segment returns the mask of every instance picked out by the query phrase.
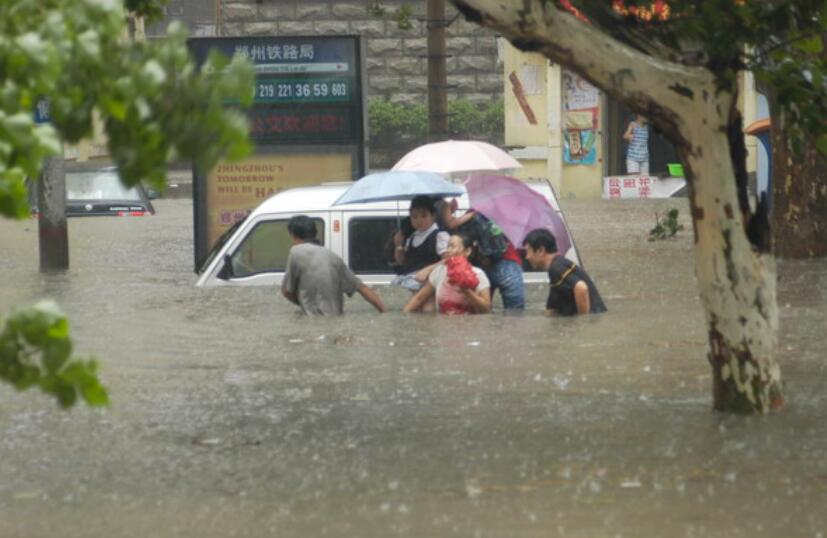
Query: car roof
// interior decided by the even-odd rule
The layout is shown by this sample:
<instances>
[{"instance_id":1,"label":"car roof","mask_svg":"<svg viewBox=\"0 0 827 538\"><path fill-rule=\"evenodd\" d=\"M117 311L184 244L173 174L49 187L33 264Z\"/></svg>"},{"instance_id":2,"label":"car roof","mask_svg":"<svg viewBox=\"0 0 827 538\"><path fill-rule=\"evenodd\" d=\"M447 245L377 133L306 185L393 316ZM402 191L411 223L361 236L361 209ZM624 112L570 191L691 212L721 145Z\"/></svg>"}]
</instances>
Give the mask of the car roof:
<instances>
[{"instance_id":1,"label":"car roof","mask_svg":"<svg viewBox=\"0 0 827 538\"><path fill-rule=\"evenodd\" d=\"M349 181L324 183L320 185L293 188L278 192L263 202L253 211L253 215L283 212L296 212L327 211L333 209L355 211L375 211L380 210L395 211L400 208L407 209L408 201L388 201L352 204L345 204L337 206L331 205L355 182ZM536 191L553 200L552 204L556 207L556 200L547 181L541 180L530 180L525 183ZM467 208L469 204L467 194L457 197L459 208Z\"/></svg>"}]
</instances>

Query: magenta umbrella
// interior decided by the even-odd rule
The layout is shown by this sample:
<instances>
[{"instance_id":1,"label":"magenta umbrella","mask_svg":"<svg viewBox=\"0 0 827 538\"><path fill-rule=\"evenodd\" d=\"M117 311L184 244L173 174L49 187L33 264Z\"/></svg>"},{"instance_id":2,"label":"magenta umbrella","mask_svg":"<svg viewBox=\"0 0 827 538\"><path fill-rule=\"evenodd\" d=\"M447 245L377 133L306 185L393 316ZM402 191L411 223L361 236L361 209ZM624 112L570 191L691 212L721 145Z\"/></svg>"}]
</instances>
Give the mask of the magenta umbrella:
<instances>
[{"instance_id":1,"label":"magenta umbrella","mask_svg":"<svg viewBox=\"0 0 827 538\"><path fill-rule=\"evenodd\" d=\"M478 211L495 222L517 248L521 248L524 237L532 230L538 228L546 228L553 233L557 241L558 251L565 256L572 244L566 225L557 210L551 206L544 196L537 192L520 180L509 177L489 174L475 173L466 184L471 208Z\"/></svg>"}]
</instances>

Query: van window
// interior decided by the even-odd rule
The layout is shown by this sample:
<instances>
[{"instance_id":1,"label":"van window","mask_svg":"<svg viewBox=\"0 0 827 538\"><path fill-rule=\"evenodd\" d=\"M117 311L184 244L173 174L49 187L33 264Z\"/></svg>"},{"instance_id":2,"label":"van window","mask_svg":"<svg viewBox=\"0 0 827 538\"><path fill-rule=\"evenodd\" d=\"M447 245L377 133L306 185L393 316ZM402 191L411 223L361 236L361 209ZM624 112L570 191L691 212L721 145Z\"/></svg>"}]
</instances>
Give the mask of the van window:
<instances>
[{"instance_id":1,"label":"van window","mask_svg":"<svg viewBox=\"0 0 827 538\"><path fill-rule=\"evenodd\" d=\"M374 274L393 273L386 248L398 226L398 217L360 217L350 219L348 235L348 261L352 272L364 274Z\"/></svg>"},{"instance_id":2,"label":"van window","mask_svg":"<svg viewBox=\"0 0 827 538\"><path fill-rule=\"evenodd\" d=\"M287 230L288 219L259 222L247 235L242 243L231 256L233 278L243 277L266 272L281 272L285 270L289 252L292 242ZM315 224L319 241L324 245L324 221L318 218L313 219Z\"/></svg>"}]
</instances>

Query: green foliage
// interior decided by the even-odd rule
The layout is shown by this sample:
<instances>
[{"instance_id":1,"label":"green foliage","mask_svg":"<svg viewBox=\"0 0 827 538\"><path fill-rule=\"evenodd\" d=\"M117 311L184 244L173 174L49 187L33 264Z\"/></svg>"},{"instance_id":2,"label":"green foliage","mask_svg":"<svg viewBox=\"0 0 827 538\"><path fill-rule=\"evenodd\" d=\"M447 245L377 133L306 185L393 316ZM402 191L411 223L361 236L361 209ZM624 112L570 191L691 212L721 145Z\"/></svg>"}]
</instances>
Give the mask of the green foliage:
<instances>
[{"instance_id":1,"label":"green foliage","mask_svg":"<svg viewBox=\"0 0 827 538\"><path fill-rule=\"evenodd\" d=\"M91 359L85 361L71 358L72 344L69 334L68 320L53 302L44 301L32 307L12 313L0 332L0 379L9 383L19 390L37 387L42 391L55 397L60 405L65 408L72 406L80 396L88 405L99 406L108 404L107 392L97 377L97 362Z\"/></svg>"},{"instance_id":2,"label":"green foliage","mask_svg":"<svg viewBox=\"0 0 827 538\"><path fill-rule=\"evenodd\" d=\"M211 56L201 73L192 65L185 44L187 33L179 24L170 25L168 38L135 43L124 39L126 14L119 0L76 1L72 0L8 0L0 4L0 182L0 215L19 218L29 213L22 183L26 177L38 177L43 158L60 152L62 141L74 143L93 135L93 117L102 120L110 154L126 184L132 185L142 180L158 188L164 187L167 162L192 157L200 167L209 168L222 156L238 158L252 149L247 138L248 124L242 112L224 107L229 100L247 106L252 99L253 70L246 60ZM32 110L42 98L48 99L52 125L35 125ZM152 16L152 9L161 5L157 0L130 0L130 7Z\"/></svg>"},{"instance_id":3,"label":"green foliage","mask_svg":"<svg viewBox=\"0 0 827 538\"><path fill-rule=\"evenodd\" d=\"M404 2L393 15L393 18L396 22L399 29L406 30L411 29L413 26L411 19L413 15L413 8L408 4ZM367 5L367 12L369 16L379 18L384 17L387 12L383 0L370 0Z\"/></svg>"},{"instance_id":4,"label":"green foliage","mask_svg":"<svg viewBox=\"0 0 827 538\"><path fill-rule=\"evenodd\" d=\"M374 17L381 17L385 15L386 11L383 0L370 0L366 6L366 10L369 16Z\"/></svg>"},{"instance_id":5,"label":"green foliage","mask_svg":"<svg viewBox=\"0 0 827 538\"><path fill-rule=\"evenodd\" d=\"M823 0L702 0L667 0L663 2L669 12L661 11L662 16L651 11L652 0L624 0L618 10L615 2L595 2L588 0L571 0L573 4L585 14L591 22L613 37L649 54L686 64L705 67L714 74L721 88L736 88L738 71L752 70L759 85L769 96L773 105L786 115L785 132L792 136L793 146L801 147L808 140L819 141L827 132L827 58L823 37L827 34L827 3ZM827 155L827 149L818 144L823 154Z\"/></svg>"},{"instance_id":6,"label":"green foliage","mask_svg":"<svg viewBox=\"0 0 827 538\"><path fill-rule=\"evenodd\" d=\"M683 229L683 225L678 223L679 210L675 208L670 208L662 214L655 213L656 223L654 228L650 230L648 241L663 240L675 236L677 232Z\"/></svg>"},{"instance_id":7,"label":"green foliage","mask_svg":"<svg viewBox=\"0 0 827 538\"><path fill-rule=\"evenodd\" d=\"M163 18L164 14L164 7L168 4L168 0L124 0L124 6L126 11L136 16L144 18L146 24L150 24Z\"/></svg>"},{"instance_id":8,"label":"green foliage","mask_svg":"<svg viewBox=\"0 0 827 538\"><path fill-rule=\"evenodd\" d=\"M395 104L383 99L371 99L368 106L369 124L371 139L387 143L396 139L421 139L426 136L428 127L427 108L424 104L409 105Z\"/></svg>"},{"instance_id":9,"label":"green foliage","mask_svg":"<svg viewBox=\"0 0 827 538\"><path fill-rule=\"evenodd\" d=\"M455 138L497 140L502 138L504 127L504 108L503 101L499 100L485 107L481 108L466 100L455 100L448 103L449 123L449 134Z\"/></svg>"},{"instance_id":10,"label":"green foliage","mask_svg":"<svg viewBox=\"0 0 827 538\"><path fill-rule=\"evenodd\" d=\"M0 5L0 216L22 219L29 215L25 179L38 177L44 157L61 153L63 142L75 143L92 135L95 117L102 122L108 141L108 148L124 182L130 186L142 181L160 190L164 188L167 162L191 157L201 169L210 168L220 157L239 158L250 152L247 120L242 111L225 107L229 101L244 107L252 102L253 69L246 60L211 55L200 72L192 64L186 46L186 32L179 24L170 25L168 38L135 43L127 40L127 15L120 0L4 0ZM80 395L90 406L109 403L106 391L97 378L95 361L72 359L68 322L53 303L42 303L11 315L0 332L0 379L22 390L35 386L56 397L62 407L72 406ZM127 9L150 20L159 18L167 0L125 0ZM34 109L47 101L52 123L35 125Z\"/></svg>"},{"instance_id":11,"label":"green foliage","mask_svg":"<svg viewBox=\"0 0 827 538\"><path fill-rule=\"evenodd\" d=\"M422 142L426 139L428 128L428 114L426 105L422 104L413 105L395 104L383 99L374 99L369 102L369 118L371 146L387 146L395 143ZM468 101L459 99L448 103L449 120L449 134L454 139L475 139L498 143L503 139L504 119L503 102L500 100L484 107L479 107Z\"/></svg>"},{"instance_id":12,"label":"green foliage","mask_svg":"<svg viewBox=\"0 0 827 538\"><path fill-rule=\"evenodd\" d=\"M408 30L414 27L411 22L411 18L413 14L413 11L410 5L406 4L400 6L395 15L395 19L397 23L398 28L404 30Z\"/></svg>"}]
</instances>

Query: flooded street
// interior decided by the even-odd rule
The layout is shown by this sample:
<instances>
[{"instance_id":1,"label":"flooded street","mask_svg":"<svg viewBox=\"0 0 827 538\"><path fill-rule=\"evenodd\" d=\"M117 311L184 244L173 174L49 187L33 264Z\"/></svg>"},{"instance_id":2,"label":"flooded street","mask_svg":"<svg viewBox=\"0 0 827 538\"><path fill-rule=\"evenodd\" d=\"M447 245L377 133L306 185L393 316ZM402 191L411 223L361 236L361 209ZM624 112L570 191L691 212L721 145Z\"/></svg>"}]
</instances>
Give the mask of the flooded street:
<instances>
[{"instance_id":1,"label":"flooded street","mask_svg":"<svg viewBox=\"0 0 827 538\"><path fill-rule=\"evenodd\" d=\"M71 271L56 276L38 273L37 222L0 221L0 313L49 296L70 315L77 354L98 356L112 403L105 410L79 406L66 413L38 392L19 393L0 384L0 537L226 537L231 536L478 537L827 537L827 388L824 353L827 306L827 260L779 263L779 299L781 322L779 360L787 386L788 405L778 415L745 418L713 414L703 318L694 277L692 238L685 199L658 201L566 201L562 203L586 267L606 300L609 314L577 319L547 319L542 315L546 286L531 287L524 316L503 316L498 297L494 315L470 317L407 316L399 313L408 295L397 289L379 289L393 314L379 315L357 296L346 303L346 317L331 319L304 318L272 288L194 288L191 200L157 200L157 216L136 218L79 218L70 220ZM672 241L647 242L655 211L676 205L687 228Z\"/></svg>"}]
</instances>

